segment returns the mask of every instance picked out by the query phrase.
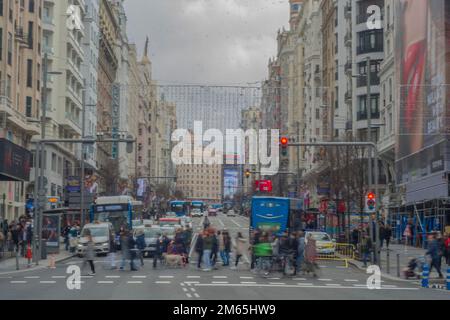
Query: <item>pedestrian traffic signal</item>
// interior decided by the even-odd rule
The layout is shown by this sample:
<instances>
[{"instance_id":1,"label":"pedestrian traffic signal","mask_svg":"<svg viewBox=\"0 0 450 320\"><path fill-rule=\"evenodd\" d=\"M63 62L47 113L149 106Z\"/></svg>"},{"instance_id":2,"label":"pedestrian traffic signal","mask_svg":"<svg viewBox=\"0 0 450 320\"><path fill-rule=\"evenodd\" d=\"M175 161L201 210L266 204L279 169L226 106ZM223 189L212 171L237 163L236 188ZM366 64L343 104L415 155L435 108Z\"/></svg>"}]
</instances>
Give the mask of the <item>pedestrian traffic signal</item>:
<instances>
[{"instance_id":1,"label":"pedestrian traffic signal","mask_svg":"<svg viewBox=\"0 0 450 320\"><path fill-rule=\"evenodd\" d=\"M366 197L367 210L372 211L376 209L376 201L375 194L373 192L369 192Z\"/></svg>"},{"instance_id":2,"label":"pedestrian traffic signal","mask_svg":"<svg viewBox=\"0 0 450 320\"><path fill-rule=\"evenodd\" d=\"M289 139L286 137L282 137L280 140L281 148L281 152L282 156L287 156L288 154L288 149Z\"/></svg>"},{"instance_id":3,"label":"pedestrian traffic signal","mask_svg":"<svg viewBox=\"0 0 450 320\"><path fill-rule=\"evenodd\" d=\"M245 176L247 179L251 177L251 173L249 169L246 169L245 174Z\"/></svg>"}]
</instances>

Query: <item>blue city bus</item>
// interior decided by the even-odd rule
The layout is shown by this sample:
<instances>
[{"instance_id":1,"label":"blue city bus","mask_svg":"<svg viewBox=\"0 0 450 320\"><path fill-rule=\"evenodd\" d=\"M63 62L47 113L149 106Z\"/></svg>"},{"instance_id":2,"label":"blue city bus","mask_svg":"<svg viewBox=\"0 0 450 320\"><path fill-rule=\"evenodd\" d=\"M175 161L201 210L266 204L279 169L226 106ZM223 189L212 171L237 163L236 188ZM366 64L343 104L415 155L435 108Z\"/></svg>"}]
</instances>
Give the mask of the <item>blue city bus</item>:
<instances>
[{"instance_id":1,"label":"blue city bus","mask_svg":"<svg viewBox=\"0 0 450 320\"><path fill-rule=\"evenodd\" d=\"M251 230L259 229L263 231L269 231L280 235L288 230L290 223L291 199L278 197L252 197L250 224Z\"/></svg>"},{"instance_id":2,"label":"blue city bus","mask_svg":"<svg viewBox=\"0 0 450 320\"><path fill-rule=\"evenodd\" d=\"M115 232L119 232L121 227L123 226L130 230L133 228L132 221L142 218L142 212L143 206L141 201L135 201L132 197L126 196L114 196L110 197L99 197L94 204L91 205L90 214L90 223L99 222L110 222L113 226Z\"/></svg>"},{"instance_id":3,"label":"blue city bus","mask_svg":"<svg viewBox=\"0 0 450 320\"><path fill-rule=\"evenodd\" d=\"M190 203L186 201L171 201L170 204L170 211L176 213L176 214L178 217L187 216L189 215L189 211Z\"/></svg>"},{"instance_id":4,"label":"blue city bus","mask_svg":"<svg viewBox=\"0 0 450 320\"><path fill-rule=\"evenodd\" d=\"M213 204L210 206L214 209L218 210L222 208L223 207L222 204Z\"/></svg>"},{"instance_id":5,"label":"blue city bus","mask_svg":"<svg viewBox=\"0 0 450 320\"><path fill-rule=\"evenodd\" d=\"M194 209L200 209L202 213L204 210L205 212L206 206L205 204L204 201L192 201L191 204L191 208Z\"/></svg>"}]
</instances>

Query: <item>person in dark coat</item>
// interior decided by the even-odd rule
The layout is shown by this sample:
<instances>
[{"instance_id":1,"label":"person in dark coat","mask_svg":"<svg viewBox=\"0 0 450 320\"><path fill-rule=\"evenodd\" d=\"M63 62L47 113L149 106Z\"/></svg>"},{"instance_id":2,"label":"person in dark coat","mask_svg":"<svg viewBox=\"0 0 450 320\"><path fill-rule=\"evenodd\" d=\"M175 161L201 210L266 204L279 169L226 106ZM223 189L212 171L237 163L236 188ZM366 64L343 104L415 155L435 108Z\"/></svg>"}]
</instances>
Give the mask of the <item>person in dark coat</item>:
<instances>
[{"instance_id":1,"label":"person in dark coat","mask_svg":"<svg viewBox=\"0 0 450 320\"><path fill-rule=\"evenodd\" d=\"M384 237L385 235L384 239L385 238L387 250L389 248L390 240L392 236L392 229L388 224L385 228L385 232Z\"/></svg>"},{"instance_id":2,"label":"person in dark coat","mask_svg":"<svg viewBox=\"0 0 450 320\"><path fill-rule=\"evenodd\" d=\"M130 270L133 271L138 271L137 267L135 266L134 259L138 258L137 257L137 251L139 251L135 248L136 246L136 241L135 241L131 232L129 232L128 235L128 246L130 261Z\"/></svg>"},{"instance_id":3,"label":"person in dark coat","mask_svg":"<svg viewBox=\"0 0 450 320\"><path fill-rule=\"evenodd\" d=\"M163 243L163 239L161 236L161 234L157 234L157 240L155 245L155 249L153 259L153 268L156 269L157 267L157 261L162 259L162 253L163 253L162 249Z\"/></svg>"},{"instance_id":4,"label":"person in dark coat","mask_svg":"<svg viewBox=\"0 0 450 320\"><path fill-rule=\"evenodd\" d=\"M203 254L203 238L202 234L199 234L195 245L195 250L198 254L198 257L197 268L201 269L201 265Z\"/></svg>"},{"instance_id":5,"label":"person in dark coat","mask_svg":"<svg viewBox=\"0 0 450 320\"><path fill-rule=\"evenodd\" d=\"M212 267L215 267L217 260L217 256L219 249L219 242L216 234L212 234L212 248L210 258L211 263Z\"/></svg>"},{"instance_id":6,"label":"person in dark coat","mask_svg":"<svg viewBox=\"0 0 450 320\"><path fill-rule=\"evenodd\" d=\"M111 265L111 269L114 270L117 268L116 265L116 259L115 261L116 255L116 242L115 235L113 231L111 231L110 238L109 237L110 245L110 250L109 254Z\"/></svg>"},{"instance_id":7,"label":"person in dark coat","mask_svg":"<svg viewBox=\"0 0 450 320\"><path fill-rule=\"evenodd\" d=\"M138 250L137 253L141 262L141 266L143 267L144 266L144 262L143 258L145 247L146 249L145 235L144 230L140 229L139 229L137 233L136 244Z\"/></svg>"},{"instance_id":8,"label":"person in dark coat","mask_svg":"<svg viewBox=\"0 0 450 320\"><path fill-rule=\"evenodd\" d=\"M381 221L379 224L379 234L380 248L384 247L383 246L383 245L385 238L385 232L386 230L384 225Z\"/></svg>"},{"instance_id":9,"label":"person in dark coat","mask_svg":"<svg viewBox=\"0 0 450 320\"><path fill-rule=\"evenodd\" d=\"M429 271L431 275L431 272L434 266L439 274L439 278L443 278L443 276L440 268L440 264L441 256L439 252L439 243L436 237L436 235L430 235L429 240L429 245L428 250L426 254L430 256L431 258L431 263Z\"/></svg>"}]
</instances>

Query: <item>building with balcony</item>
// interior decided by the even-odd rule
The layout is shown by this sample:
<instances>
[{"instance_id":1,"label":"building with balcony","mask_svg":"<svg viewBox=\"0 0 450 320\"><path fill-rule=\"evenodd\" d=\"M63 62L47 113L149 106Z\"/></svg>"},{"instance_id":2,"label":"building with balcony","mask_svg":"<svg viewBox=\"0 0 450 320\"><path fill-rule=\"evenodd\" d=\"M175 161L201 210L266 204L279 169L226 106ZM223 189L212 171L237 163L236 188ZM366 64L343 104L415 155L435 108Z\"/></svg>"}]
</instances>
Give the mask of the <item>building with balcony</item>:
<instances>
[{"instance_id":1,"label":"building with balcony","mask_svg":"<svg viewBox=\"0 0 450 320\"><path fill-rule=\"evenodd\" d=\"M46 138L65 139L71 139L80 138L82 133L82 105L84 86L84 78L82 74L82 67L85 62L85 54L82 44L86 36L85 26L81 23L81 28L70 30L67 26L67 8L72 4L79 7L82 20L86 13L86 5L84 0L71 1L67 0L45 0L43 3L42 14L44 22L43 27L43 52L48 62L48 71L61 73L56 75L48 75L47 80L47 106L46 113L47 117L45 134ZM53 143L46 145L44 172L48 181L46 192L48 196L58 196L63 198L66 179L71 176L80 174L81 145Z\"/></svg>"},{"instance_id":2,"label":"building with balcony","mask_svg":"<svg viewBox=\"0 0 450 320\"><path fill-rule=\"evenodd\" d=\"M380 112L380 66L384 58L384 0L361 0L353 2L352 29L354 47L352 48L353 76L352 94L354 107L352 111L353 126L352 124L353 136L360 141L367 141L368 137L368 128L369 108L371 119L371 137L374 142L378 141L379 133L381 125ZM381 15L382 25L380 29L369 29L367 23L370 16L367 12L368 7L375 5L381 9ZM368 106L367 73L370 72L371 82L370 90L371 94L370 101L370 106ZM368 59L370 57L370 66L367 65Z\"/></svg>"},{"instance_id":3,"label":"building with balcony","mask_svg":"<svg viewBox=\"0 0 450 320\"><path fill-rule=\"evenodd\" d=\"M42 1L27 0L23 1L0 1L0 8L0 162L0 200L0 219L16 220L25 213L25 202L27 195L32 193L34 185L34 179L30 172L32 158L29 150L31 146L32 137L40 134L40 128L36 123L40 116L41 97L42 47L42 24L41 15L42 9Z\"/></svg>"}]
</instances>

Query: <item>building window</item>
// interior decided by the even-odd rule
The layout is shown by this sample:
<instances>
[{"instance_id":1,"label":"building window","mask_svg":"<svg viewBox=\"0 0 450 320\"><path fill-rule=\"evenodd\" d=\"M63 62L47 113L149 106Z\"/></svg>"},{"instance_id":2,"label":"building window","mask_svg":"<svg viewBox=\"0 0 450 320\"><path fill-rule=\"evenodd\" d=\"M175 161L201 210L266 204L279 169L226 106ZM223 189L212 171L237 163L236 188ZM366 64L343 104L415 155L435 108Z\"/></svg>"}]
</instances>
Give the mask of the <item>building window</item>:
<instances>
[{"instance_id":1,"label":"building window","mask_svg":"<svg viewBox=\"0 0 450 320\"><path fill-rule=\"evenodd\" d=\"M30 59L28 59L27 62L27 87L32 87L33 82L32 79L33 72L32 71L33 65L33 61Z\"/></svg>"},{"instance_id":2,"label":"building window","mask_svg":"<svg viewBox=\"0 0 450 320\"><path fill-rule=\"evenodd\" d=\"M12 65L12 51L13 43L12 45L13 38L11 33L8 33L8 55L7 60L9 65Z\"/></svg>"},{"instance_id":3,"label":"building window","mask_svg":"<svg viewBox=\"0 0 450 320\"><path fill-rule=\"evenodd\" d=\"M33 49L33 33L34 26L33 22L30 21L28 24L28 43L29 49Z\"/></svg>"},{"instance_id":4,"label":"building window","mask_svg":"<svg viewBox=\"0 0 450 320\"><path fill-rule=\"evenodd\" d=\"M32 115L32 97L28 96L26 98L26 117L30 117L31 119Z\"/></svg>"},{"instance_id":5,"label":"building window","mask_svg":"<svg viewBox=\"0 0 450 320\"><path fill-rule=\"evenodd\" d=\"M29 11L30 13L34 13L35 8L35 4L34 0L29 0Z\"/></svg>"}]
</instances>

